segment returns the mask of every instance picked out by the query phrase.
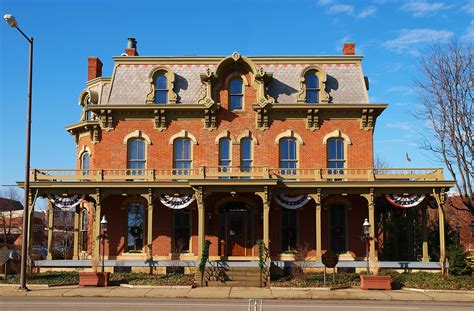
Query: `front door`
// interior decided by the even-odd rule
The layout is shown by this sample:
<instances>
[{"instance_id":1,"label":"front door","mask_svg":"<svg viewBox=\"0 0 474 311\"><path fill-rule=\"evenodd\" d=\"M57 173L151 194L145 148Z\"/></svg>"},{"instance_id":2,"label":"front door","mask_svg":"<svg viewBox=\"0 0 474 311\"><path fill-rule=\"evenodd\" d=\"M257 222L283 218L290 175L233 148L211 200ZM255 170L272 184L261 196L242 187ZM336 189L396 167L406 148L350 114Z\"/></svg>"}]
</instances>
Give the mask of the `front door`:
<instances>
[{"instance_id":1,"label":"front door","mask_svg":"<svg viewBox=\"0 0 474 311\"><path fill-rule=\"evenodd\" d=\"M238 212L232 212L227 215L227 252L228 256L246 256L246 213Z\"/></svg>"}]
</instances>

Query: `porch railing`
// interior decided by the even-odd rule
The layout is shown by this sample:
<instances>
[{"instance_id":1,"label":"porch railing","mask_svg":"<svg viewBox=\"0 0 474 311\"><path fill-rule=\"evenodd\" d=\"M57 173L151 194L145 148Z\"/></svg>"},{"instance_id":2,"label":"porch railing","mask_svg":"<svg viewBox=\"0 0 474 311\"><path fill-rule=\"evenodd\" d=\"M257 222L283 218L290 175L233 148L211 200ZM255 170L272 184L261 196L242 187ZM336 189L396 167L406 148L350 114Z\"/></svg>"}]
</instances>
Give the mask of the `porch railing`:
<instances>
[{"instance_id":1,"label":"porch railing","mask_svg":"<svg viewBox=\"0 0 474 311\"><path fill-rule=\"evenodd\" d=\"M443 168L378 168L374 169L368 168L272 168L265 166L242 167L238 166L202 166L197 168L183 169L90 169L86 170L74 169L30 169L30 180L36 182L46 181L51 182L89 182L140 181L184 181L196 179L277 179L291 181L325 181L330 182L353 181L396 180L419 181L437 181L444 180Z\"/></svg>"}]
</instances>

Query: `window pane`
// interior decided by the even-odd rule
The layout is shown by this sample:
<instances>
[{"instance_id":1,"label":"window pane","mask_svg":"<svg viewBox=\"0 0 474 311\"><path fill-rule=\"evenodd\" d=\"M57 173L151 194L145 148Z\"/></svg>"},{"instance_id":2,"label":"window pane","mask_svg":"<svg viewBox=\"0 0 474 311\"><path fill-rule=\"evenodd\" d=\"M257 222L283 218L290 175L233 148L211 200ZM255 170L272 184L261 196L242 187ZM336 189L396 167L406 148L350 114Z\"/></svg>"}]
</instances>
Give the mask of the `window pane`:
<instances>
[{"instance_id":1,"label":"window pane","mask_svg":"<svg viewBox=\"0 0 474 311\"><path fill-rule=\"evenodd\" d=\"M128 212L128 237L127 242L128 250L140 250L143 246L144 217L144 205L140 203L133 203L129 205Z\"/></svg>"},{"instance_id":2,"label":"window pane","mask_svg":"<svg viewBox=\"0 0 474 311\"><path fill-rule=\"evenodd\" d=\"M155 103L158 104L166 104L168 101L168 91L161 90L157 90L155 94Z\"/></svg>"},{"instance_id":3,"label":"window pane","mask_svg":"<svg viewBox=\"0 0 474 311\"><path fill-rule=\"evenodd\" d=\"M89 153L85 152L82 158L82 169L84 170L88 170L90 167L90 158Z\"/></svg>"},{"instance_id":4,"label":"window pane","mask_svg":"<svg viewBox=\"0 0 474 311\"><path fill-rule=\"evenodd\" d=\"M242 80L239 78L235 78L231 80L230 85L230 93L231 95L238 94L242 94Z\"/></svg>"},{"instance_id":5,"label":"window pane","mask_svg":"<svg viewBox=\"0 0 474 311\"><path fill-rule=\"evenodd\" d=\"M156 89L159 90L167 90L167 79L165 75L166 74L161 74L156 77Z\"/></svg>"},{"instance_id":6,"label":"window pane","mask_svg":"<svg viewBox=\"0 0 474 311\"><path fill-rule=\"evenodd\" d=\"M251 159L252 157L252 143L251 139L247 138L245 138L241 140L241 158L244 159Z\"/></svg>"},{"instance_id":7,"label":"window pane","mask_svg":"<svg viewBox=\"0 0 474 311\"><path fill-rule=\"evenodd\" d=\"M219 142L219 152L220 162L222 162L230 159L230 140L227 138L221 138Z\"/></svg>"},{"instance_id":8,"label":"window pane","mask_svg":"<svg viewBox=\"0 0 474 311\"><path fill-rule=\"evenodd\" d=\"M319 102L318 97L318 93L320 93L316 90L307 90L306 95L306 103L317 103Z\"/></svg>"},{"instance_id":9,"label":"window pane","mask_svg":"<svg viewBox=\"0 0 474 311\"><path fill-rule=\"evenodd\" d=\"M336 159L336 141L334 139L330 139L328 143L328 160L332 160Z\"/></svg>"},{"instance_id":10,"label":"window pane","mask_svg":"<svg viewBox=\"0 0 474 311\"><path fill-rule=\"evenodd\" d=\"M233 110L237 110L242 109L242 96L240 95L231 95L230 102L230 109Z\"/></svg>"},{"instance_id":11,"label":"window pane","mask_svg":"<svg viewBox=\"0 0 474 311\"><path fill-rule=\"evenodd\" d=\"M296 160L296 143L294 139L290 139L288 145L289 143L289 159L294 160Z\"/></svg>"},{"instance_id":12,"label":"window pane","mask_svg":"<svg viewBox=\"0 0 474 311\"><path fill-rule=\"evenodd\" d=\"M306 85L307 89L313 88L314 89L320 88L319 87L319 83L318 78L316 75L315 71L310 71L306 76Z\"/></svg>"},{"instance_id":13,"label":"window pane","mask_svg":"<svg viewBox=\"0 0 474 311\"><path fill-rule=\"evenodd\" d=\"M336 147L336 153L337 159L341 159L340 160L344 159L344 156L343 141L340 139L339 138L336 142L337 149Z\"/></svg>"}]
</instances>

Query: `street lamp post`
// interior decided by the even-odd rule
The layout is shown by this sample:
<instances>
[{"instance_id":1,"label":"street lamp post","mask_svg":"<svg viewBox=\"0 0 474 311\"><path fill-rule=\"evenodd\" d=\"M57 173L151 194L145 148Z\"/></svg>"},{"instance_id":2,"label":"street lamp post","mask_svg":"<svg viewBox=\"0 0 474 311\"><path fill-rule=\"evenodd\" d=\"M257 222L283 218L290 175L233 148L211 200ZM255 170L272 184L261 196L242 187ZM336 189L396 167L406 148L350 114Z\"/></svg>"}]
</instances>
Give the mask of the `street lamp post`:
<instances>
[{"instance_id":1,"label":"street lamp post","mask_svg":"<svg viewBox=\"0 0 474 311\"><path fill-rule=\"evenodd\" d=\"M370 239L371 239L370 234L370 228L371 226L367 219L366 218L363 224L363 232L365 237L366 251L367 269L366 274L368 275L370 274L369 257Z\"/></svg>"},{"instance_id":2,"label":"street lamp post","mask_svg":"<svg viewBox=\"0 0 474 311\"><path fill-rule=\"evenodd\" d=\"M31 128L31 118L32 96L32 84L33 62L33 37L29 37L19 28L15 17L9 14L4 15L4 19L9 26L15 28L26 38L29 43L29 62L28 85L27 121L26 128L26 155L25 174L24 195L23 218L23 234L22 239L20 281L20 289L27 290L26 283L26 274L28 242L28 233L29 203L29 195L30 181L29 179L30 163Z\"/></svg>"},{"instance_id":3,"label":"street lamp post","mask_svg":"<svg viewBox=\"0 0 474 311\"><path fill-rule=\"evenodd\" d=\"M100 223L101 231L100 235L102 247L102 265L101 272L104 273L105 252L105 242L107 230L107 227L108 223L104 215Z\"/></svg>"}]
</instances>

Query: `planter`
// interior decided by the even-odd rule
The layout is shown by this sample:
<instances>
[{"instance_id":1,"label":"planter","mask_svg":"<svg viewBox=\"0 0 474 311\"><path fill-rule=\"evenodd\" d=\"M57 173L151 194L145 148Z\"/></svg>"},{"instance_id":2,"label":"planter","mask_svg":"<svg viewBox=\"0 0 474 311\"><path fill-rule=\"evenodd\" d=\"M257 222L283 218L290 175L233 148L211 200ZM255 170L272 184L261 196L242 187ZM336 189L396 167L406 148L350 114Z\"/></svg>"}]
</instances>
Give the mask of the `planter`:
<instances>
[{"instance_id":1,"label":"planter","mask_svg":"<svg viewBox=\"0 0 474 311\"><path fill-rule=\"evenodd\" d=\"M79 286L86 286L107 287L109 282L109 272L80 272L79 275Z\"/></svg>"},{"instance_id":2,"label":"planter","mask_svg":"<svg viewBox=\"0 0 474 311\"><path fill-rule=\"evenodd\" d=\"M361 282L360 287L360 288L364 290L373 289L378 289L391 290L391 276L384 276L364 275L360 275Z\"/></svg>"}]
</instances>

